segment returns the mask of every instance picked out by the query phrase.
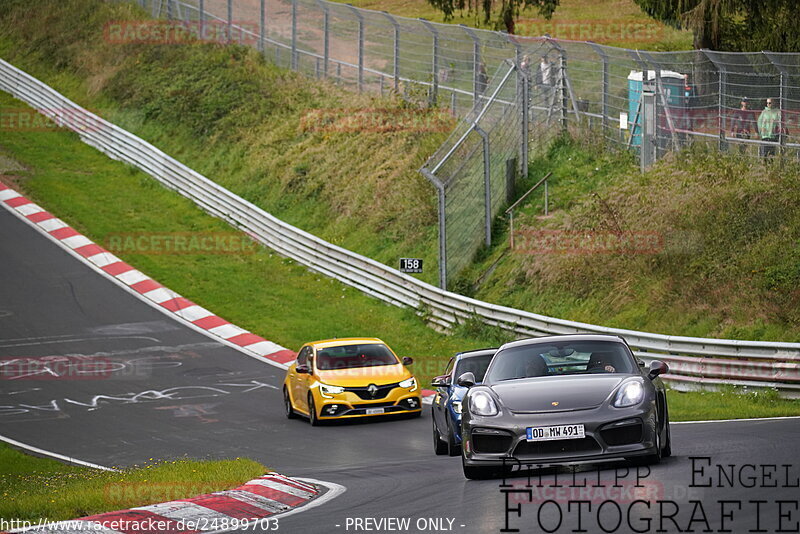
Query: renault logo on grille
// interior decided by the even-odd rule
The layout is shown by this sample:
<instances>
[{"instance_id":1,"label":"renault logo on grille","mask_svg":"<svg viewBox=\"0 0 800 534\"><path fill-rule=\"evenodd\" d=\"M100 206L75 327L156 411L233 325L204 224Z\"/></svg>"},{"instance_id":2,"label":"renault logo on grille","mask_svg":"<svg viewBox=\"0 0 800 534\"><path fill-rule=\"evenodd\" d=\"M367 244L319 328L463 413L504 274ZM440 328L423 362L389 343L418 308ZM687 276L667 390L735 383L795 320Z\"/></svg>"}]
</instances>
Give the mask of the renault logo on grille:
<instances>
[{"instance_id":1,"label":"renault logo on grille","mask_svg":"<svg viewBox=\"0 0 800 534\"><path fill-rule=\"evenodd\" d=\"M559 405L559 402L558 401L554 401L550 403L552 404L551 405L555 407Z\"/></svg>"},{"instance_id":2,"label":"renault logo on grille","mask_svg":"<svg viewBox=\"0 0 800 534\"><path fill-rule=\"evenodd\" d=\"M378 391L378 387L374 384L370 384L367 388L367 390L373 399L376 395Z\"/></svg>"}]
</instances>

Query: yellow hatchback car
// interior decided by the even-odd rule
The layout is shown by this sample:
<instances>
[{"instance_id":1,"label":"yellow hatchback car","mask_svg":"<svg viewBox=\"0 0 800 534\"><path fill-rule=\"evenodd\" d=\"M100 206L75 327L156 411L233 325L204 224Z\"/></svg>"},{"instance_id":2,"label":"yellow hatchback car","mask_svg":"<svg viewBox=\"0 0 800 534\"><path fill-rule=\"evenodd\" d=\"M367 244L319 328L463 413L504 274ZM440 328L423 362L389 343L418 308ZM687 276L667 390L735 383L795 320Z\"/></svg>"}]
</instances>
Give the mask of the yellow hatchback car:
<instances>
[{"instance_id":1,"label":"yellow hatchback car","mask_svg":"<svg viewBox=\"0 0 800 534\"><path fill-rule=\"evenodd\" d=\"M319 341L308 343L301 348L295 361L289 366L284 383L283 392L286 415L291 419L301 414L309 418L311 425L316 426L322 421L394 414L420 415L422 408L419 385L415 377L406 367L414 361L406 356L401 361L384 342L376 338L346 338Z\"/></svg>"}]
</instances>

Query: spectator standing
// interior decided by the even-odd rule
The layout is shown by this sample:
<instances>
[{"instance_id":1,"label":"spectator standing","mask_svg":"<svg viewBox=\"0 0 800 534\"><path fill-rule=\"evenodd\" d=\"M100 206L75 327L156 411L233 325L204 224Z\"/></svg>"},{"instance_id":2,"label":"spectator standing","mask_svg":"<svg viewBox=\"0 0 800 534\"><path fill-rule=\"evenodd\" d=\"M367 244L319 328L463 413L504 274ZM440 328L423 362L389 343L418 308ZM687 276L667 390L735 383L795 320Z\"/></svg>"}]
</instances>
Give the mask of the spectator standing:
<instances>
[{"instance_id":1,"label":"spectator standing","mask_svg":"<svg viewBox=\"0 0 800 534\"><path fill-rule=\"evenodd\" d=\"M740 103L740 108L732 113L731 132L734 138L741 139L750 139L755 130L755 123L752 112L749 108L748 98L743 97ZM747 145L742 142L739 146L740 152L744 152Z\"/></svg>"},{"instance_id":2,"label":"spectator standing","mask_svg":"<svg viewBox=\"0 0 800 534\"><path fill-rule=\"evenodd\" d=\"M782 131L781 123L782 119L780 110L776 108L776 103L774 98L768 98L766 101L766 106L759 116L757 124L761 140L773 143L779 142ZM763 144L759 147L761 157L769 157L775 154L776 150L776 146L772 144Z\"/></svg>"},{"instance_id":3,"label":"spectator standing","mask_svg":"<svg viewBox=\"0 0 800 534\"><path fill-rule=\"evenodd\" d=\"M488 85L488 77L485 64L482 61L479 66L477 78L477 89L478 95L483 95Z\"/></svg>"}]
</instances>

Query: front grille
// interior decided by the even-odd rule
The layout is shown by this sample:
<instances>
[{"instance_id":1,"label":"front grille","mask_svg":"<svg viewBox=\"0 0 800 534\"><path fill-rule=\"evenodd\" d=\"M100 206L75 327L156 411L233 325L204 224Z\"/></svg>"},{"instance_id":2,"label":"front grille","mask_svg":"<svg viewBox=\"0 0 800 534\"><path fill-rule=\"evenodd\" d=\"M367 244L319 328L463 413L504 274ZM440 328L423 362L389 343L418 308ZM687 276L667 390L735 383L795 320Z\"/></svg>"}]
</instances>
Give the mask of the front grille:
<instances>
[{"instance_id":1,"label":"front grille","mask_svg":"<svg viewBox=\"0 0 800 534\"><path fill-rule=\"evenodd\" d=\"M354 393L360 398L364 400L375 400L384 398L396 387L400 384L394 383L393 384L381 385L376 385L377 388L374 392L374 394L369 391L369 386L365 387L350 387L345 389L346 391Z\"/></svg>"},{"instance_id":2,"label":"front grille","mask_svg":"<svg viewBox=\"0 0 800 534\"><path fill-rule=\"evenodd\" d=\"M472 433L472 448L475 453L502 453L507 452L510 447L512 439L510 435L492 434L484 434Z\"/></svg>"},{"instance_id":3,"label":"front grille","mask_svg":"<svg viewBox=\"0 0 800 534\"><path fill-rule=\"evenodd\" d=\"M600 435L605 443L610 446L631 444L641 442L643 433L643 424L639 421L638 423L606 428L600 431Z\"/></svg>"},{"instance_id":4,"label":"front grille","mask_svg":"<svg viewBox=\"0 0 800 534\"><path fill-rule=\"evenodd\" d=\"M534 456L566 456L576 454L581 454L600 453L601 449L596 440L590 437L579 439L559 440L536 442L521 441L514 450L514 456L518 458Z\"/></svg>"}]
</instances>

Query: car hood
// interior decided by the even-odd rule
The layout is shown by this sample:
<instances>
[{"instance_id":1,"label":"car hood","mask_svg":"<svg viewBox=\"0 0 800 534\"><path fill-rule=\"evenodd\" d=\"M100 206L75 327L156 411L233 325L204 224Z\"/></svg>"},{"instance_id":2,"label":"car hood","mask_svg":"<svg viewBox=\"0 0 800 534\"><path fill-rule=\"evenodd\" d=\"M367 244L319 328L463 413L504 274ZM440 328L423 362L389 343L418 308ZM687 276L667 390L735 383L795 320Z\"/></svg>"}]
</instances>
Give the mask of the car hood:
<instances>
[{"instance_id":1,"label":"car hood","mask_svg":"<svg viewBox=\"0 0 800 534\"><path fill-rule=\"evenodd\" d=\"M498 396L505 407L515 412L551 412L592 408L602 404L622 381L632 375L586 375L530 378L505 381L494 384L490 387Z\"/></svg>"},{"instance_id":2,"label":"car hood","mask_svg":"<svg viewBox=\"0 0 800 534\"><path fill-rule=\"evenodd\" d=\"M412 375L408 369L400 363L395 365L388 365L346 369L332 370L315 370L316 377L322 382L331 385L347 387L365 387L371 384L380 385L385 384L396 383L411 377Z\"/></svg>"}]
</instances>

